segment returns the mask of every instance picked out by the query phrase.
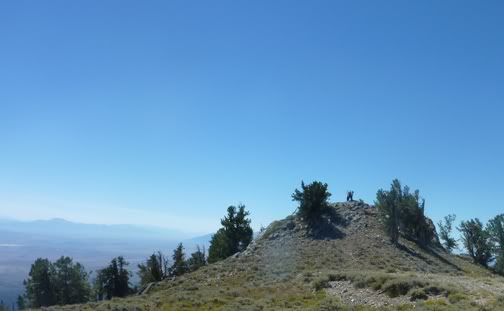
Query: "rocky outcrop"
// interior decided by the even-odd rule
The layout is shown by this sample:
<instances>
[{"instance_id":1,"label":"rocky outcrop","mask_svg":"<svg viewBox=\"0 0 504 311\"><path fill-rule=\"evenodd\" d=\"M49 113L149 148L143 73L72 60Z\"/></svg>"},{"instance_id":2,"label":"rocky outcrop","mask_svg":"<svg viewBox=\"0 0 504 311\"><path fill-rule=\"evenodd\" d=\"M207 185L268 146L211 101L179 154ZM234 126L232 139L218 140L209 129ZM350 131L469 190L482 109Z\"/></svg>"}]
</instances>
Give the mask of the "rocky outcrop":
<instances>
[{"instance_id":1,"label":"rocky outcrop","mask_svg":"<svg viewBox=\"0 0 504 311\"><path fill-rule=\"evenodd\" d=\"M436 228L433 222L430 218L426 217L425 217L429 230L431 233L432 237L431 244L435 246L441 247L441 245L438 234L437 233Z\"/></svg>"}]
</instances>

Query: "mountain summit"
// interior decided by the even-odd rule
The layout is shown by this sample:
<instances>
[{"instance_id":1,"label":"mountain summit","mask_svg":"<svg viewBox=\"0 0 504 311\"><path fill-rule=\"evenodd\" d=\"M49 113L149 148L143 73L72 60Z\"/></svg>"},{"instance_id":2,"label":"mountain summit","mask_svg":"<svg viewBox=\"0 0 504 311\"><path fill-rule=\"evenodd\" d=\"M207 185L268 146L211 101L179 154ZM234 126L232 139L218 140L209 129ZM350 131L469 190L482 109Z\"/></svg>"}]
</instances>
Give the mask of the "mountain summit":
<instances>
[{"instance_id":1,"label":"mountain summit","mask_svg":"<svg viewBox=\"0 0 504 311\"><path fill-rule=\"evenodd\" d=\"M315 226L308 227L296 214L274 222L261 232L245 251L236 254L224 260L179 277L150 285L148 290L134 297L84 305L63 307L64 310L274 310L340 310L359 305L362 310L378 308L409 310L457 310L461 309L472 310L503 308L504 279L494 275L463 257L449 254L440 245L435 234L429 246L421 246L415 242L401 237L397 246L385 234L377 209L361 201L331 204L331 213L320 220ZM436 228L429 219L433 232Z\"/></svg>"}]
</instances>

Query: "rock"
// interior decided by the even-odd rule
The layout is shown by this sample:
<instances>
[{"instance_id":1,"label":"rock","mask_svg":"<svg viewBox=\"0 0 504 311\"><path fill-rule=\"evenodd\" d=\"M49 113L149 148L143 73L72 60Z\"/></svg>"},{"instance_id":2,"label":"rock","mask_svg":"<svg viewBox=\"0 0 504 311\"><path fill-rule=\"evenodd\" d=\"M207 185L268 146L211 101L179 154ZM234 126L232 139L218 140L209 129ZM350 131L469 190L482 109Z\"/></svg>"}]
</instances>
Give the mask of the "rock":
<instances>
[{"instance_id":1,"label":"rock","mask_svg":"<svg viewBox=\"0 0 504 311\"><path fill-rule=\"evenodd\" d=\"M429 229L432 233L433 239L432 237L431 243L437 246L441 246L441 244L437 233L436 228L433 222L430 218L426 217L425 218Z\"/></svg>"}]
</instances>

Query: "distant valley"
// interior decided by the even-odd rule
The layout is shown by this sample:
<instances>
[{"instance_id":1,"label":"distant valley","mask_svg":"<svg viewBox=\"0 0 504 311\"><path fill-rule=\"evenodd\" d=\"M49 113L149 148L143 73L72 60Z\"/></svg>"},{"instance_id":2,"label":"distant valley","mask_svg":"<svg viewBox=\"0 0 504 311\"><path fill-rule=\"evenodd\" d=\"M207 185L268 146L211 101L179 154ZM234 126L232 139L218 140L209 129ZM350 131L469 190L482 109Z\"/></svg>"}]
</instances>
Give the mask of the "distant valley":
<instances>
[{"instance_id":1,"label":"distant valley","mask_svg":"<svg viewBox=\"0 0 504 311\"><path fill-rule=\"evenodd\" d=\"M114 257L121 255L130 263L129 268L132 272L136 271L137 264L143 261L155 251L161 251L169 257L172 251L179 242L183 243L186 250L191 251L198 245L208 247L211 234L193 237L183 232L161 228L130 225L102 225L74 223L61 219L51 219L26 222L11 220L0 220L0 297L7 305L15 301L16 297L24 291L23 280L27 277L32 263L39 257L55 260L61 256L69 256L84 265L88 271L95 271L103 267ZM134 274L132 281L137 282Z\"/></svg>"}]
</instances>

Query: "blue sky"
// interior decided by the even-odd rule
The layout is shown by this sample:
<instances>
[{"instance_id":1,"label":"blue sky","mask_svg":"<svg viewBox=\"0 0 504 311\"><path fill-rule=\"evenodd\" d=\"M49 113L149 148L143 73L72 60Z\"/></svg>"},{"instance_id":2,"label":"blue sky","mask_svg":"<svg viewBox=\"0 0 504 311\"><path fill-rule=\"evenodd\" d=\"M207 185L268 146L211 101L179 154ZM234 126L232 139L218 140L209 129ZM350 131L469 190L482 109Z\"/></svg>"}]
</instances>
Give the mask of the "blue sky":
<instances>
[{"instance_id":1,"label":"blue sky","mask_svg":"<svg viewBox=\"0 0 504 311\"><path fill-rule=\"evenodd\" d=\"M484 220L504 211L502 200L504 163L503 125L504 107L504 4L500 1L98 1L1 1L0 7L0 217L27 219L62 217L70 220L94 223L133 223L158 225L200 233L216 230L228 204L244 203L251 212L254 229L292 213L295 207L289 196L301 181L323 180L329 184L334 201L343 200L347 189L354 189L357 197L372 203L378 188L386 188L394 177L421 191L427 202L427 213L436 220L449 213L457 213L459 220L477 216Z\"/></svg>"}]
</instances>

